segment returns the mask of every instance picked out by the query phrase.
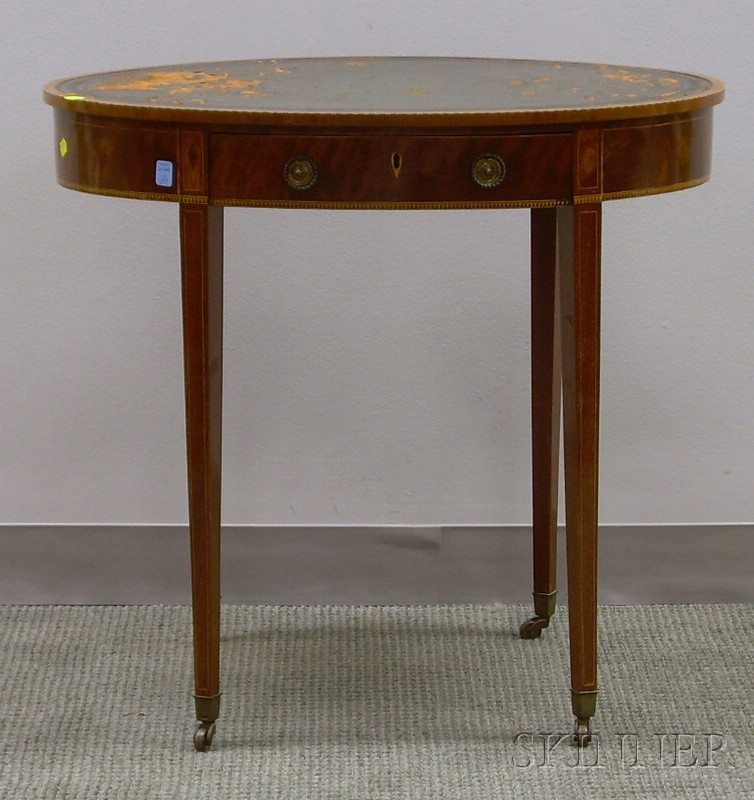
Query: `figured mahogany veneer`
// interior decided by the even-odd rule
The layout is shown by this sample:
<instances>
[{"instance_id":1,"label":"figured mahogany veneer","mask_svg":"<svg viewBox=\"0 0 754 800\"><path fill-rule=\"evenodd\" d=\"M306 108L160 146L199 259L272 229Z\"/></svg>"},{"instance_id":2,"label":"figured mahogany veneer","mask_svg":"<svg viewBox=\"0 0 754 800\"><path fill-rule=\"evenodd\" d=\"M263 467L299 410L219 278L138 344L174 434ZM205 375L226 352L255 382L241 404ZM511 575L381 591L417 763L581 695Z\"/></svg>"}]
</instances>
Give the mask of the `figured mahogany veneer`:
<instances>
[{"instance_id":1,"label":"figured mahogany veneer","mask_svg":"<svg viewBox=\"0 0 754 800\"><path fill-rule=\"evenodd\" d=\"M515 133L504 131L467 136L431 134L413 135L388 129L353 133L292 132L287 134L246 132L245 127L208 132L209 186L202 192L189 192L180 170L180 138L196 126L148 123L91 116L55 109L55 141L68 143L66 155L56 159L59 184L73 189L100 194L158 200L208 202L219 205L368 208L401 207L547 207L578 202L572 180L574 152L574 130ZM705 182L711 173L712 109L664 118L629 120L598 127L602 143L602 191L589 196L596 201L679 190ZM290 158L307 154L319 167L317 182L305 194L289 187L284 180L284 167ZM480 188L471 177L473 159L485 153L499 154L507 166L505 178L496 189ZM175 182L169 187L155 185L155 164L159 159L176 164Z\"/></svg>"},{"instance_id":2,"label":"figured mahogany veneer","mask_svg":"<svg viewBox=\"0 0 754 800\"><path fill-rule=\"evenodd\" d=\"M448 203L453 204L514 202L518 205L567 202L571 195L571 138L568 134L500 136L400 136L388 131L380 135L330 136L295 135L291 136L213 134L210 138L210 158L213 165L210 186L211 201L228 205L254 205L314 203L323 202L345 205ZM316 183L304 192L290 188L283 179L283 168L288 159L301 154L311 157L319 168ZM477 156L494 152L505 161L506 173L501 184L494 188L482 188L472 179L472 165Z\"/></svg>"},{"instance_id":3,"label":"figured mahogany veneer","mask_svg":"<svg viewBox=\"0 0 754 800\"><path fill-rule=\"evenodd\" d=\"M155 67L65 79L46 86L45 100L55 107L55 153L59 183L85 192L179 203L184 330L185 384L197 728L193 743L198 751L210 747L220 706L220 544L222 399L223 207L235 205L307 208L531 208L532 447L534 616L521 625L522 638L538 638L556 609L556 545L561 408L562 403L568 569L571 696L577 744L589 743L597 693L597 572L601 250L603 201L684 189L707 181L711 169L712 107L723 99L723 85L715 79L684 73L610 65L482 59L341 58L226 62Z\"/></svg>"}]
</instances>

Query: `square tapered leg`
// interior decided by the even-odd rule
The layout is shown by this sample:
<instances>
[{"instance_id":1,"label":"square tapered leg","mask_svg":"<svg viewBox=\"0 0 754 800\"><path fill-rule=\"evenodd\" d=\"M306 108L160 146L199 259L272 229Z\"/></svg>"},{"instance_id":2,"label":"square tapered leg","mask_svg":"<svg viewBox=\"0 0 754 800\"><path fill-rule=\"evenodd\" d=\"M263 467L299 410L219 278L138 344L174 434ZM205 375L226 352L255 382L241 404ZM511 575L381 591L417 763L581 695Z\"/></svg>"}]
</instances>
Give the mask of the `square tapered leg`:
<instances>
[{"instance_id":1,"label":"square tapered leg","mask_svg":"<svg viewBox=\"0 0 754 800\"><path fill-rule=\"evenodd\" d=\"M584 204L558 208L557 214L562 336L564 448L569 621L572 702L576 723L576 736L579 744L587 744L591 735L590 721L595 712L597 692L597 603L598 477L600 330L601 203Z\"/></svg>"},{"instance_id":2,"label":"square tapered leg","mask_svg":"<svg viewBox=\"0 0 754 800\"><path fill-rule=\"evenodd\" d=\"M206 205L182 204L180 211L187 450L194 648L195 697L198 726L194 739L196 750L206 750L211 744L220 702L219 668L220 658L220 522L221 476L222 366L223 233L223 208Z\"/></svg>"}]
</instances>

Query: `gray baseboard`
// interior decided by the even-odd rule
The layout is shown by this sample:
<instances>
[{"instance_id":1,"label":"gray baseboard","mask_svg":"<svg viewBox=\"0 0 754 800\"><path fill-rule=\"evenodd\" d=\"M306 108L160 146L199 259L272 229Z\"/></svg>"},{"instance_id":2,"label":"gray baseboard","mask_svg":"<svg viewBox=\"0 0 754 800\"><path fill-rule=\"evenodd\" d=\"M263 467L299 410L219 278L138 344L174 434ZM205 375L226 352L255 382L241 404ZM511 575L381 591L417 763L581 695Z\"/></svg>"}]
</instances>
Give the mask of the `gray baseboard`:
<instances>
[{"instance_id":1,"label":"gray baseboard","mask_svg":"<svg viewBox=\"0 0 754 800\"><path fill-rule=\"evenodd\" d=\"M529 602L531 594L531 547L528 527L479 528L365 527L322 528L230 526L223 528L223 602L245 604L380 604ZM191 602L187 528L178 526L29 526L0 526L0 604L181 604ZM600 602L605 604L754 602L754 526L701 525L697 526L608 526L600 530ZM564 537L561 533L559 601L566 600Z\"/></svg>"}]
</instances>

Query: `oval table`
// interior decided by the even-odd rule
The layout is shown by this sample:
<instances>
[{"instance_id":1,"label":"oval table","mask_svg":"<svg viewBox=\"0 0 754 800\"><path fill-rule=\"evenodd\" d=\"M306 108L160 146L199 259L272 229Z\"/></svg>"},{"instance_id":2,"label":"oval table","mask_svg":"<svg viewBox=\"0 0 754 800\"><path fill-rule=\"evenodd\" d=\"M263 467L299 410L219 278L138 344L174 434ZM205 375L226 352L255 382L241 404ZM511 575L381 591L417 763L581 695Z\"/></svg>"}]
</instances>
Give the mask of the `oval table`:
<instances>
[{"instance_id":1,"label":"oval table","mask_svg":"<svg viewBox=\"0 0 754 800\"><path fill-rule=\"evenodd\" d=\"M325 58L220 62L162 66L63 79L45 86L44 99L54 107L57 178L62 186L90 193L179 203L195 672L196 750L210 747L220 706L220 546L223 212L225 206L337 209L531 208L531 279L534 616L521 625L521 637L537 638L555 611L558 466L562 392L571 685L576 744L588 744L597 696L597 525L601 211L603 201L681 190L709 179L713 106L723 100L724 86L715 79L685 73L610 65L516 60L437 58Z\"/></svg>"}]
</instances>

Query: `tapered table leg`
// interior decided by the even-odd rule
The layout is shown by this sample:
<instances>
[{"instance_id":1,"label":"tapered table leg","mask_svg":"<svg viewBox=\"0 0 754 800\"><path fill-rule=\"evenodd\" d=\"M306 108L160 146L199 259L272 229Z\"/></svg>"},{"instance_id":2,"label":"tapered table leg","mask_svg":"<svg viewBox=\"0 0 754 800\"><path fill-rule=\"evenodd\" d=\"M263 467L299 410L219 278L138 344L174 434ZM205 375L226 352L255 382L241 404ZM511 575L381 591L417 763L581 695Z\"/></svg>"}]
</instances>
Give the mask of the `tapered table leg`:
<instances>
[{"instance_id":1,"label":"tapered table leg","mask_svg":"<svg viewBox=\"0 0 754 800\"><path fill-rule=\"evenodd\" d=\"M600 327L601 205L597 203L558 208L557 212L561 297L563 371L563 400L569 624L572 684L572 706L576 721L575 736L579 744L587 744L591 737L591 717L595 714L597 693L597 547Z\"/></svg>"},{"instance_id":2,"label":"tapered table leg","mask_svg":"<svg viewBox=\"0 0 754 800\"><path fill-rule=\"evenodd\" d=\"M223 286L223 208L197 204L181 204L180 210L185 384L189 511L191 554L196 716L199 723L194 739L196 749L202 751L210 747L220 704L219 665L220 605L221 420L222 414L222 308Z\"/></svg>"},{"instance_id":3,"label":"tapered table leg","mask_svg":"<svg viewBox=\"0 0 754 800\"><path fill-rule=\"evenodd\" d=\"M561 394L561 357L560 348L557 241L557 213L555 207L531 210L531 392L533 527L533 558L534 616L520 625L521 638L538 638L556 609L557 521Z\"/></svg>"}]
</instances>

